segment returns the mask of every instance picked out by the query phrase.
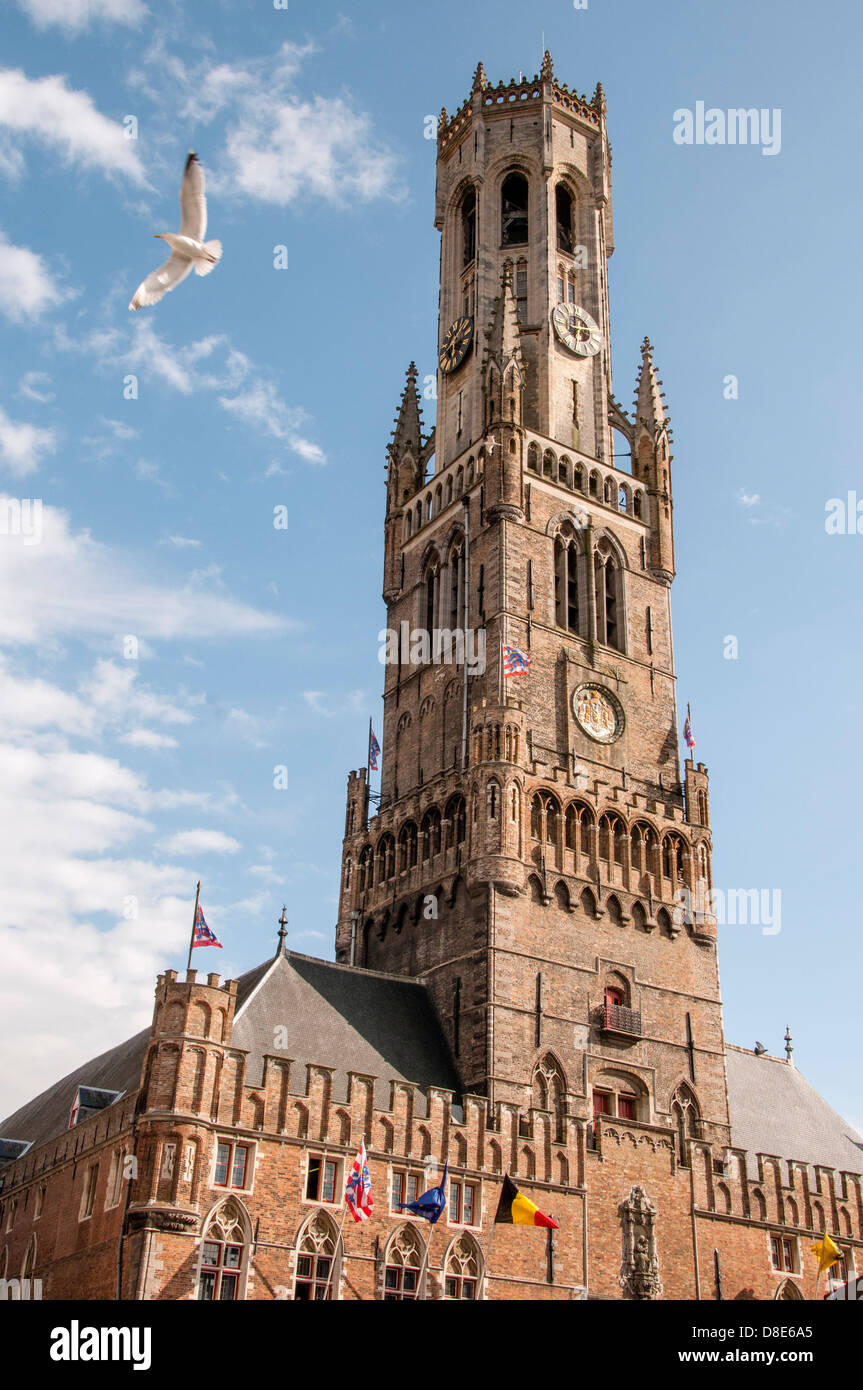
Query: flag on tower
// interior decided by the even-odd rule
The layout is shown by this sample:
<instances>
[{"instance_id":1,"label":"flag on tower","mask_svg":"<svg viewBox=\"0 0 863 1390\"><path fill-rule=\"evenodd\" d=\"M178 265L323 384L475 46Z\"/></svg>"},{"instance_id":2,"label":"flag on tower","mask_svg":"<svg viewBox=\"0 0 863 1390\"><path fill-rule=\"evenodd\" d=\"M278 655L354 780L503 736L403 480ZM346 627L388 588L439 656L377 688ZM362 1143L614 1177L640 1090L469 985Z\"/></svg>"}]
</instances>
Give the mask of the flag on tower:
<instances>
[{"instance_id":1,"label":"flag on tower","mask_svg":"<svg viewBox=\"0 0 863 1390\"><path fill-rule=\"evenodd\" d=\"M689 704L687 707L687 716L684 725L683 736L687 747L691 749L695 747L695 740L692 727L691 714Z\"/></svg>"},{"instance_id":2,"label":"flag on tower","mask_svg":"<svg viewBox=\"0 0 863 1390\"><path fill-rule=\"evenodd\" d=\"M192 948L206 946L211 946L222 948L222 944L218 940L206 922L199 903L195 912Z\"/></svg>"},{"instance_id":3,"label":"flag on tower","mask_svg":"<svg viewBox=\"0 0 863 1390\"><path fill-rule=\"evenodd\" d=\"M381 751L379 743L373 731L370 720L369 729L369 740L368 763L369 770L377 771L379 767L378 760Z\"/></svg>"},{"instance_id":4,"label":"flag on tower","mask_svg":"<svg viewBox=\"0 0 863 1390\"><path fill-rule=\"evenodd\" d=\"M530 657L513 646L503 645L503 670L504 678L508 678L518 674L526 673L530 665Z\"/></svg>"},{"instance_id":5,"label":"flag on tower","mask_svg":"<svg viewBox=\"0 0 863 1390\"><path fill-rule=\"evenodd\" d=\"M407 1210L427 1220L433 1225L438 1221L446 1206L446 1197L445 1190L448 1164L445 1163L440 1185L430 1189L413 1202L399 1205L401 1210Z\"/></svg>"},{"instance_id":6,"label":"flag on tower","mask_svg":"<svg viewBox=\"0 0 863 1390\"><path fill-rule=\"evenodd\" d=\"M371 1188L371 1181L364 1141L360 1145L349 1176L345 1192L345 1201L357 1223L364 1221L372 1215L374 1204Z\"/></svg>"},{"instance_id":7,"label":"flag on tower","mask_svg":"<svg viewBox=\"0 0 863 1390\"><path fill-rule=\"evenodd\" d=\"M554 1218L543 1213L528 1199L522 1194L507 1173L504 1179L501 1194L493 1224L512 1224L536 1226L553 1229L559 1229L559 1224Z\"/></svg>"}]
</instances>

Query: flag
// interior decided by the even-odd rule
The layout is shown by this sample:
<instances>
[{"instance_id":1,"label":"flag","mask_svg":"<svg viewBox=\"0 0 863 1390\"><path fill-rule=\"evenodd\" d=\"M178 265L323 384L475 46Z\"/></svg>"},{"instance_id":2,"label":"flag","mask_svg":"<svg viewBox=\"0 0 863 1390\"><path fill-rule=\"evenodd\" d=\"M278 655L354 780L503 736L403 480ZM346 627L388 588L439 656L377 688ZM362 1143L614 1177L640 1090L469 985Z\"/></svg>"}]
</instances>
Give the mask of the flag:
<instances>
[{"instance_id":1,"label":"flag","mask_svg":"<svg viewBox=\"0 0 863 1390\"><path fill-rule=\"evenodd\" d=\"M530 665L530 657L515 647L503 645L503 669L504 677L508 678L517 674L526 673Z\"/></svg>"},{"instance_id":2,"label":"flag","mask_svg":"<svg viewBox=\"0 0 863 1390\"><path fill-rule=\"evenodd\" d=\"M364 1141L362 1141L351 1169L345 1192L345 1200L356 1222L362 1222L371 1216L374 1204L371 1188L371 1181Z\"/></svg>"},{"instance_id":3,"label":"flag","mask_svg":"<svg viewBox=\"0 0 863 1390\"><path fill-rule=\"evenodd\" d=\"M368 764L369 770L373 770L377 771L379 767L378 760L381 751L380 746L370 724L369 729L369 743Z\"/></svg>"},{"instance_id":4,"label":"flag","mask_svg":"<svg viewBox=\"0 0 863 1390\"><path fill-rule=\"evenodd\" d=\"M691 718L688 713L684 725L683 737L687 747L691 749L695 747L696 742L693 734Z\"/></svg>"},{"instance_id":5,"label":"flag","mask_svg":"<svg viewBox=\"0 0 863 1390\"><path fill-rule=\"evenodd\" d=\"M407 1210L427 1220L433 1225L438 1221L446 1206L446 1199L445 1188L448 1164L445 1164L440 1185L430 1189L413 1202L399 1205L401 1210Z\"/></svg>"},{"instance_id":6,"label":"flag","mask_svg":"<svg viewBox=\"0 0 863 1390\"><path fill-rule=\"evenodd\" d=\"M70 1129L75 1127L80 1106L80 1087L76 1092L74 1101L70 1113L68 1128Z\"/></svg>"},{"instance_id":7,"label":"flag","mask_svg":"<svg viewBox=\"0 0 863 1390\"><path fill-rule=\"evenodd\" d=\"M222 944L218 940L206 922L199 904L195 913L192 947L212 946L222 948Z\"/></svg>"},{"instance_id":8,"label":"flag","mask_svg":"<svg viewBox=\"0 0 863 1390\"><path fill-rule=\"evenodd\" d=\"M818 1275L831 1267L842 1259L842 1253L829 1236L825 1233L823 1240L813 1244L812 1249L819 1262L818 1269Z\"/></svg>"},{"instance_id":9,"label":"flag","mask_svg":"<svg viewBox=\"0 0 863 1390\"><path fill-rule=\"evenodd\" d=\"M508 1224L527 1225L555 1229L559 1229L559 1223L550 1216L544 1214L522 1194L508 1175L506 1174L495 1218L495 1224Z\"/></svg>"}]
</instances>

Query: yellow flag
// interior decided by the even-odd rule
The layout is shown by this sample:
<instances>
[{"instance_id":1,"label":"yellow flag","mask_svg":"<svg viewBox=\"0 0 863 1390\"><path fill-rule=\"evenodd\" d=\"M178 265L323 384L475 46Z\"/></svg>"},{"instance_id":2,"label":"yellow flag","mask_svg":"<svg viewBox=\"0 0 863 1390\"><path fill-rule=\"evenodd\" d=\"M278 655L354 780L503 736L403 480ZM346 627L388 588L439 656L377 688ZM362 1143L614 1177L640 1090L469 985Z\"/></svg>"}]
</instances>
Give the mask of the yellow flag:
<instances>
[{"instance_id":1,"label":"yellow flag","mask_svg":"<svg viewBox=\"0 0 863 1390\"><path fill-rule=\"evenodd\" d=\"M825 1234L823 1240L813 1244L812 1249L819 1262L818 1269L819 1275L842 1259L842 1253L829 1236Z\"/></svg>"}]
</instances>

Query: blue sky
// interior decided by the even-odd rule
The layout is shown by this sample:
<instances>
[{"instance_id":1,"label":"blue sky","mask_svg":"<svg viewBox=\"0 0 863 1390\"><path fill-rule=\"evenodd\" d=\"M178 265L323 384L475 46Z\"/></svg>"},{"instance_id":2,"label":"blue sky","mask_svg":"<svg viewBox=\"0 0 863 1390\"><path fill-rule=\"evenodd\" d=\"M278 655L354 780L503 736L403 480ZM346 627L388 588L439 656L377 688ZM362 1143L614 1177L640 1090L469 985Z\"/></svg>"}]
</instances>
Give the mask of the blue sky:
<instances>
[{"instance_id":1,"label":"blue sky","mask_svg":"<svg viewBox=\"0 0 863 1390\"><path fill-rule=\"evenodd\" d=\"M860 924L854 861L863 536L826 534L825 503L863 486L854 412L860 372L858 12L854 5L636 3L438 3L433 6L233 3L144 6L143 0L21 0L7 5L0 91L0 334L0 487L8 497L43 500L41 543L0 536L0 727L3 902L1 912L4 1114L56 1074L148 1021L156 971L182 964L197 877L208 918L226 944L196 964L234 975L271 953L283 900L295 949L331 955L347 770L363 762L368 715L380 726L383 454L408 362L435 371L438 238L433 226L435 142L424 139L425 116L462 103L480 57L492 81L538 70L544 36L562 80L589 95L601 79L609 102L617 250L610 265L616 396L628 406L644 333L652 338L675 429L675 627L680 702L692 701L699 755L710 767L717 886L782 890L782 931L726 926L720 952L728 1040L778 1051L790 1022L800 1069L860 1127L855 1004L839 984L860 974ZM158 259L151 233L176 230L178 178L188 149L198 150L208 176L210 230L226 251L211 278L190 280L152 309L128 314L130 294ZM706 106L781 109L782 152L674 144L674 110ZM288 790L273 788L273 768L288 766ZM288 531L273 528L277 506L288 507ZM729 634L740 643L736 661L722 657ZM737 400L722 394L729 373L740 382ZM273 268L275 247L287 247L288 269Z\"/></svg>"}]
</instances>

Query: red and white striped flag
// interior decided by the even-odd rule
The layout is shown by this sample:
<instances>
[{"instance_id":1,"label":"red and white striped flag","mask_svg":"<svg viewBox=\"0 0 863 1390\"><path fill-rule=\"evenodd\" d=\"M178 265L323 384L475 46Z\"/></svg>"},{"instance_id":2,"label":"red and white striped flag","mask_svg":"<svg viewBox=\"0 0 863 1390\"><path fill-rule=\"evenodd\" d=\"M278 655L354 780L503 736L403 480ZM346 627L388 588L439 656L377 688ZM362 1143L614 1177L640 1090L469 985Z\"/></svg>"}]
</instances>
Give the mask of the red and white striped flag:
<instances>
[{"instance_id":1,"label":"red and white striped flag","mask_svg":"<svg viewBox=\"0 0 863 1390\"><path fill-rule=\"evenodd\" d=\"M356 1222L364 1221L372 1215L374 1203L371 1190L371 1181L364 1141L362 1141L352 1167L345 1191L345 1200Z\"/></svg>"}]
</instances>

